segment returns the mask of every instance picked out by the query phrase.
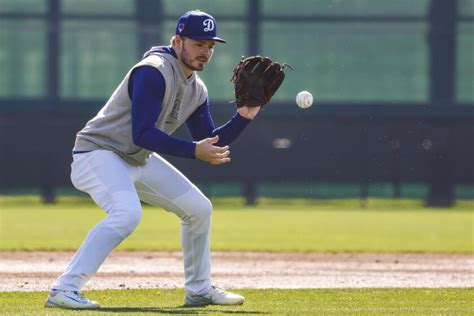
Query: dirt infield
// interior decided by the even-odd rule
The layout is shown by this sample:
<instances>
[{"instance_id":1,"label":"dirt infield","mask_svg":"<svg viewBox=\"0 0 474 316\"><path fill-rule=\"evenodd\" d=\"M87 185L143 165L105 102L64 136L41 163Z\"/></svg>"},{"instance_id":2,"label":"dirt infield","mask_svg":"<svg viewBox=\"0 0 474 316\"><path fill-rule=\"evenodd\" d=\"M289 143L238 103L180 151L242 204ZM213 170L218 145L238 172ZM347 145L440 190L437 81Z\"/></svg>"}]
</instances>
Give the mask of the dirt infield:
<instances>
[{"instance_id":1,"label":"dirt infield","mask_svg":"<svg viewBox=\"0 0 474 316\"><path fill-rule=\"evenodd\" d=\"M474 287L474 255L462 254L400 254L350 253L267 253L245 252L217 252L212 255L213 269L213 280L218 285L230 288L338 288L391 287L426 287L430 288L449 287ZM181 252L115 252L108 258L95 277L87 284L86 289L155 288L183 288L183 269ZM73 254L69 252L0 252L0 291L38 291L47 290L52 281L63 271Z\"/></svg>"}]
</instances>

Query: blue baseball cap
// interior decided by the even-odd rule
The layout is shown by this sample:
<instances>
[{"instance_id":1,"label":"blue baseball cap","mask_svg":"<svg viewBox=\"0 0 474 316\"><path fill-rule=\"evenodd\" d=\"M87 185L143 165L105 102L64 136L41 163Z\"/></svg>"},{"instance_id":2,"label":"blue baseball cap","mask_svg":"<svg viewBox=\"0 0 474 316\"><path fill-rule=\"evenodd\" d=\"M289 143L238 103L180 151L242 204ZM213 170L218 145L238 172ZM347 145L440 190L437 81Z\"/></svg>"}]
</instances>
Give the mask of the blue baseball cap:
<instances>
[{"instance_id":1,"label":"blue baseball cap","mask_svg":"<svg viewBox=\"0 0 474 316\"><path fill-rule=\"evenodd\" d=\"M196 40L214 40L223 43L227 43L224 39L217 37L217 25L214 17L209 14L199 10L192 10L194 11L189 11L182 15L179 20L176 27L176 35L178 35Z\"/></svg>"}]
</instances>

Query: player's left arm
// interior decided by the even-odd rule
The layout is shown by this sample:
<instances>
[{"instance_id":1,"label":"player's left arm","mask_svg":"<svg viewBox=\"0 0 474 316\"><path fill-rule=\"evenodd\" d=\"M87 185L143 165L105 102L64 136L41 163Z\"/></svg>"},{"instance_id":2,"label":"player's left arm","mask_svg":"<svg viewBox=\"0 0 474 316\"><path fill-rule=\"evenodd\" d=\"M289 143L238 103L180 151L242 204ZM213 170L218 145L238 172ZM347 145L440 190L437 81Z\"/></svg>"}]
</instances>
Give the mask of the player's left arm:
<instances>
[{"instance_id":1,"label":"player's left arm","mask_svg":"<svg viewBox=\"0 0 474 316\"><path fill-rule=\"evenodd\" d=\"M237 112L242 116L248 119L253 120L259 112L261 108L260 106L258 107L254 107L242 106L244 107L237 108Z\"/></svg>"},{"instance_id":2,"label":"player's left arm","mask_svg":"<svg viewBox=\"0 0 474 316\"><path fill-rule=\"evenodd\" d=\"M204 103L187 119L186 123L193 140L197 141L209 137L219 136L218 146L224 146L230 144L237 138L258 112L258 108L251 108L243 107L237 111L231 119L221 126L216 128L210 112L208 99L206 99Z\"/></svg>"}]
</instances>

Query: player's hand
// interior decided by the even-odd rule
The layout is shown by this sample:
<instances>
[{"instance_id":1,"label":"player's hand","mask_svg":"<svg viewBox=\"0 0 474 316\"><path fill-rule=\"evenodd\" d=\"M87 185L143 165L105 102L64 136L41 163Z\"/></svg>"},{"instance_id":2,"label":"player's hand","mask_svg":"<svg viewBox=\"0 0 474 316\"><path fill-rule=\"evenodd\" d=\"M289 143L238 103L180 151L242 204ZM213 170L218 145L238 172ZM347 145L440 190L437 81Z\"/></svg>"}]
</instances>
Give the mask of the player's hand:
<instances>
[{"instance_id":1,"label":"player's hand","mask_svg":"<svg viewBox=\"0 0 474 316\"><path fill-rule=\"evenodd\" d=\"M248 119L253 120L259 112L261 108L260 106L256 107L253 107L243 106L239 108L237 108L237 112L243 117Z\"/></svg>"},{"instance_id":2,"label":"player's hand","mask_svg":"<svg viewBox=\"0 0 474 316\"><path fill-rule=\"evenodd\" d=\"M230 151L228 146L221 147L213 145L218 142L219 138L220 137L216 136L212 138L207 138L197 142L195 150L195 156L196 158L216 165L226 163L230 161L230 156L229 158Z\"/></svg>"}]
</instances>

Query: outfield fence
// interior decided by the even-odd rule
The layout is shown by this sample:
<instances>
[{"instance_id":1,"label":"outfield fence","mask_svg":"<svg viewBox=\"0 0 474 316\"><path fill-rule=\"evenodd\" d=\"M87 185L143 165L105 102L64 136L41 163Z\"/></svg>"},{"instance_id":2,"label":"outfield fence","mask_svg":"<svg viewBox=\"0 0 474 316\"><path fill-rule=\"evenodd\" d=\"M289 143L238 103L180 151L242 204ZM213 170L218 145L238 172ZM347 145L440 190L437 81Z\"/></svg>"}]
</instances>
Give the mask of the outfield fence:
<instances>
[{"instance_id":1,"label":"outfield fence","mask_svg":"<svg viewBox=\"0 0 474 316\"><path fill-rule=\"evenodd\" d=\"M218 183L237 183L249 203L253 203L265 192L260 186L291 184L292 188L319 186L344 188L347 183L356 186L359 197L370 196L380 184L390 184L394 198L402 196L406 186L420 185L425 188L422 195L429 205L450 205L459 197L474 196L474 60L474 2L469 0L352 0L348 1L278 0L179 0L0 0L0 166L0 193L6 193L25 188L39 188L46 201L53 201L57 188L70 187L69 170L74 135L101 107L128 70L151 45L168 44L178 16L192 8L211 12L218 21L220 36L229 40L227 45L217 45L213 60L202 76L209 89L212 110L217 124L224 123L234 110L229 101L234 97L229 80L233 67L242 55L266 55L294 66L273 101L232 147L232 163L226 166L212 167L199 162L167 157L190 178L204 187ZM303 111L295 106L294 97L299 90L310 90L315 96L315 106ZM330 197L329 190L318 190L316 197ZM184 129L177 136L189 137Z\"/></svg>"}]
</instances>

